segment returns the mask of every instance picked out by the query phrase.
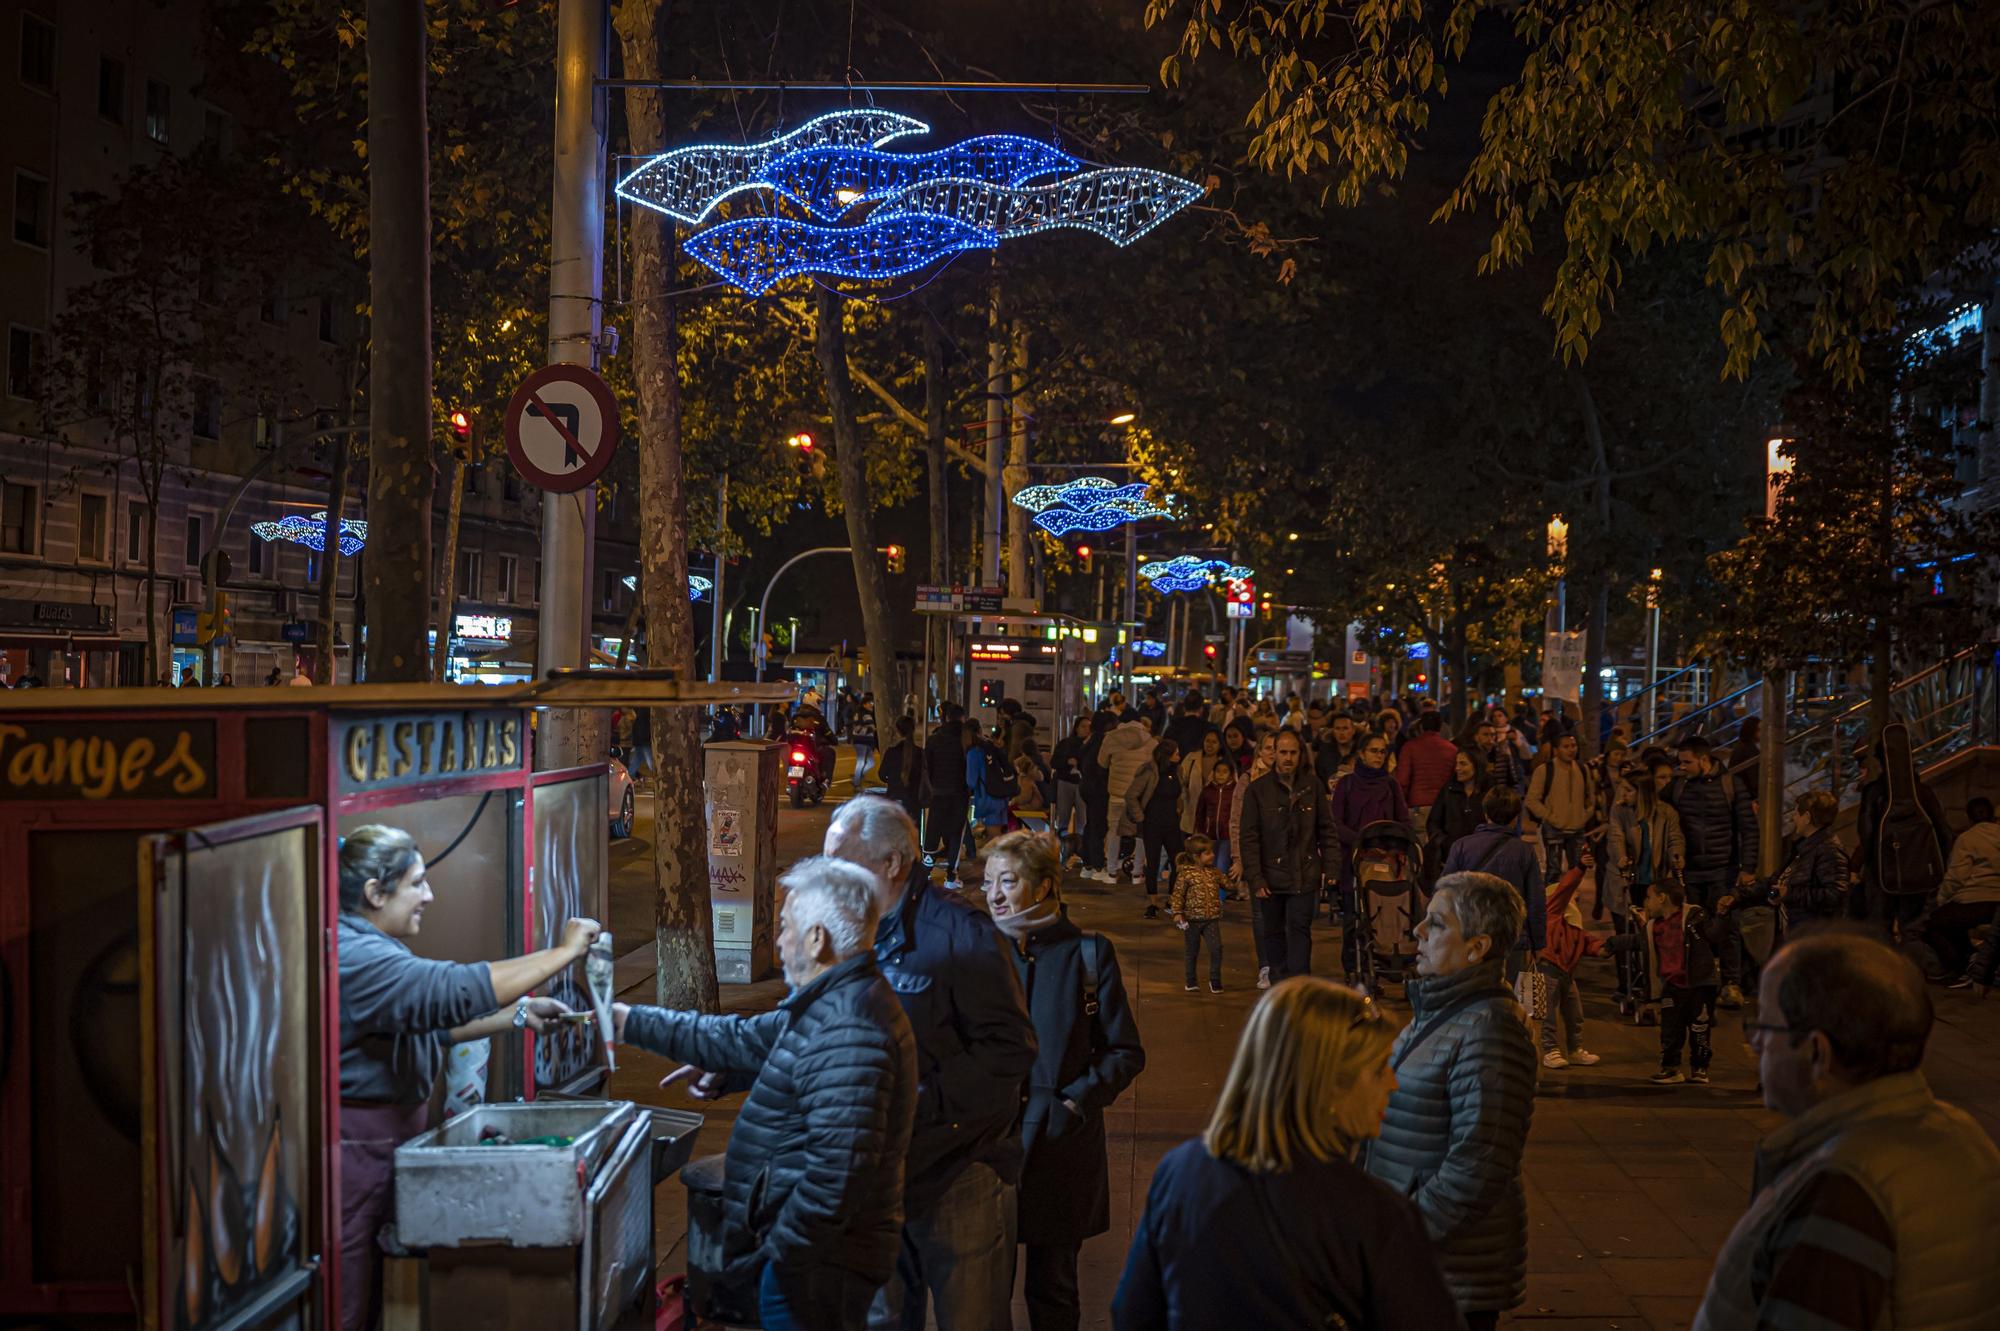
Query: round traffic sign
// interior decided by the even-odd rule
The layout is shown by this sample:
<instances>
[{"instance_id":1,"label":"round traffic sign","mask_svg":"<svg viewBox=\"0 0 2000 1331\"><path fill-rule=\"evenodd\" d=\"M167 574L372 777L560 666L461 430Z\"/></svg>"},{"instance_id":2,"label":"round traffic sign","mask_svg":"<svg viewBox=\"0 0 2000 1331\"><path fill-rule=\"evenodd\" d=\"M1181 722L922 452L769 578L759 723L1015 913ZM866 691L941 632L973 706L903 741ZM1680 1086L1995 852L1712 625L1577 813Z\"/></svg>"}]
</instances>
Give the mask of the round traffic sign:
<instances>
[{"instance_id":1,"label":"round traffic sign","mask_svg":"<svg viewBox=\"0 0 2000 1331\"><path fill-rule=\"evenodd\" d=\"M524 381L509 403L505 421L505 443L510 460L525 479L538 488L559 493L580 490L592 484L608 465L621 433L616 400L601 378L586 366L557 363L535 372Z\"/></svg>"}]
</instances>

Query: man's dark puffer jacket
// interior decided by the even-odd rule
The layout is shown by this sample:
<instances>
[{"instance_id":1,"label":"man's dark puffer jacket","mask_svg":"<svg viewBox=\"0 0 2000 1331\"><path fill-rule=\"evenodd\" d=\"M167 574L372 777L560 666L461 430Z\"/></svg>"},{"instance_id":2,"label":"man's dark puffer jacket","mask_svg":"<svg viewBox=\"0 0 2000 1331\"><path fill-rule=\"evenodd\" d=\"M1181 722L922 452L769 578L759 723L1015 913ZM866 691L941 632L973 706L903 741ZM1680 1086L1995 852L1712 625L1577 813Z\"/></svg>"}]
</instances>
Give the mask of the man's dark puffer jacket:
<instances>
[{"instance_id":1,"label":"man's dark puffer jacket","mask_svg":"<svg viewBox=\"0 0 2000 1331\"><path fill-rule=\"evenodd\" d=\"M707 1015L649 1007L633 1007L627 1017L624 1040L637 1047L713 1071L756 1076L730 1136L724 1177L726 1281L753 1290L763 1262L794 1268L831 1265L881 1284L894 1269L902 1231L904 1166L916 1104L916 1049L907 1019L869 952L843 961L788 996L774 1012L748 1017Z\"/></svg>"},{"instance_id":2,"label":"man's dark puffer jacket","mask_svg":"<svg viewBox=\"0 0 2000 1331\"><path fill-rule=\"evenodd\" d=\"M1669 801L1679 814L1686 848L1685 869L1691 873L1704 874L1754 868L1757 842L1757 828L1749 790L1743 782L1714 773L1704 777L1678 777L1669 788Z\"/></svg>"}]
</instances>

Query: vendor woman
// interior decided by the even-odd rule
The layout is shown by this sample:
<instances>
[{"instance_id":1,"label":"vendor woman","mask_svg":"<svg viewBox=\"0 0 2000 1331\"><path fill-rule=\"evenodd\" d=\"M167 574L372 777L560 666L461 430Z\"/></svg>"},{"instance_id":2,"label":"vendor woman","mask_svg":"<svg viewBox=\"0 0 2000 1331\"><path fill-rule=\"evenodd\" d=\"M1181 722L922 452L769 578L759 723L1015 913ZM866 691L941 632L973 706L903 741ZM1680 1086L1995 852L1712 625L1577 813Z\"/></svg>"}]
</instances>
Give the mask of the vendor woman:
<instances>
[{"instance_id":1,"label":"vendor woman","mask_svg":"<svg viewBox=\"0 0 2000 1331\"><path fill-rule=\"evenodd\" d=\"M340 1297L343 1329L361 1331L379 1320L380 1255L376 1235L391 1214L393 1149L426 1128L426 1107L451 1044L525 1028L536 1030L569 1010L557 1000L527 995L583 957L601 926L587 917L567 920L559 945L503 961L464 964L416 958L405 941L418 935L423 910L434 899L414 837L401 829L369 824L346 835L339 851L340 1116L342 1209Z\"/></svg>"}]
</instances>

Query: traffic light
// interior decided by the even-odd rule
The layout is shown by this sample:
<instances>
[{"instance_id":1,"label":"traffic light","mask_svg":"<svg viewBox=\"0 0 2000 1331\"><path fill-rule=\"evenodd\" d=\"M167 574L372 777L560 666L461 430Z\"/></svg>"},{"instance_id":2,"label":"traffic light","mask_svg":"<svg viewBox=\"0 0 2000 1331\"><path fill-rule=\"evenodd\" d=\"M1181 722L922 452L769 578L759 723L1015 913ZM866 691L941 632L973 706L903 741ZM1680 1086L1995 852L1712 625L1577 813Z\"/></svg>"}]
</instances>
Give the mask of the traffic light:
<instances>
[{"instance_id":1,"label":"traffic light","mask_svg":"<svg viewBox=\"0 0 2000 1331\"><path fill-rule=\"evenodd\" d=\"M890 544L885 549L887 573L892 574L903 574L905 567L905 547L898 544Z\"/></svg>"},{"instance_id":2,"label":"traffic light","mask_svg":"<svg viewBox=\"0 0 2000 1331\"><path fill-rule=\"evenodd\" d=\"M798 451L802 457L809 458L813 456L815 445L812 436L808 433L801 432L788 437L786 442L788 447Z\"/></svg>"},{"instance_id":3,"label":"traffic light","mask_svg":"<svg viewBox=\"0 0 2000 1331\"><path fill-rule=\"evenodd\" d=\"M1203 649L1204 656L1211 662L1215 660L1218 654L1218 649L1216 644L1212 643L1205 643Z\"/></svg>"},{"instance_id":4,"label":"traffic light","mask_svg":"<svg viewBox=\"0 0 2000 1331\"><path fill-rule=\"evenodd\" d=\"M1079 569L1083 572L1088 573L1092 571L1093 549L1087 544L1079 544L1074 548L1074 553Z\"/></svg>"},{"instance_id":5,"label":"traffic light","mask_svg":"<svg viewBox=\"0 0 2000 1331\"><path fill-rule=\"evenodd\" d=\"M1261 605L1261 611L1263 618L1270 619L1274 614L1273 593L1267 592L1263 594Z\"/></svg>"},{"instance_id":6,"label":"traffic light","mask_svg":"<svg viewBox=\"0 0 2000 1331\"><path fill-rule=\"evenodd\" d=\"M468 442L472 434L472 426L468 414L462 410L455 410L450 417L450 424L454 439L460 443Z\"/></svg>"}]
</instances>

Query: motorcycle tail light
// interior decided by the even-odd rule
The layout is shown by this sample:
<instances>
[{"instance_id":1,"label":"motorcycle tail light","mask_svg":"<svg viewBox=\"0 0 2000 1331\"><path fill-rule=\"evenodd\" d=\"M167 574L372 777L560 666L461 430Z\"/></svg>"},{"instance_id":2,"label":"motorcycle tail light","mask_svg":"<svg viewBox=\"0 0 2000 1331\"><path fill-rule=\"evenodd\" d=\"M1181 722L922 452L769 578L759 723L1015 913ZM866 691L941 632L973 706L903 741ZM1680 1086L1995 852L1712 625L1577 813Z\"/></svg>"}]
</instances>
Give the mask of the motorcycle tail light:
<instances>
[{"instance_id":1,"label":"motorcycle tail light","mask_svg":"<svg viewBox=\"0 0 2000 1331\"><path fill-rule=\"evenodd\" d=\"M803 750L794 750L791 755L791 762L795 764L804 764L807 760L808 756Z\"/></svg>"}]
</instances>

